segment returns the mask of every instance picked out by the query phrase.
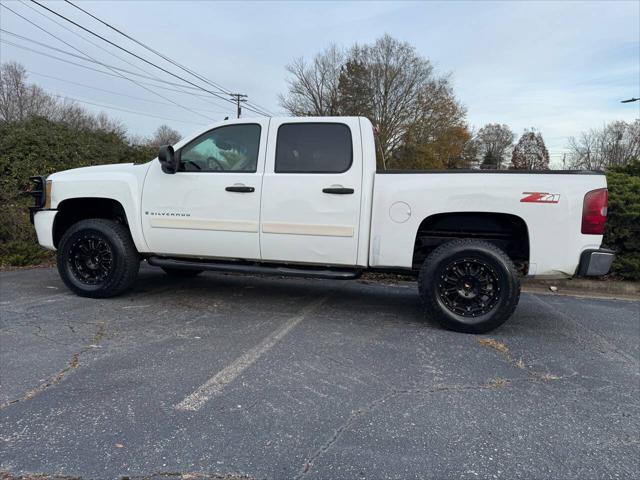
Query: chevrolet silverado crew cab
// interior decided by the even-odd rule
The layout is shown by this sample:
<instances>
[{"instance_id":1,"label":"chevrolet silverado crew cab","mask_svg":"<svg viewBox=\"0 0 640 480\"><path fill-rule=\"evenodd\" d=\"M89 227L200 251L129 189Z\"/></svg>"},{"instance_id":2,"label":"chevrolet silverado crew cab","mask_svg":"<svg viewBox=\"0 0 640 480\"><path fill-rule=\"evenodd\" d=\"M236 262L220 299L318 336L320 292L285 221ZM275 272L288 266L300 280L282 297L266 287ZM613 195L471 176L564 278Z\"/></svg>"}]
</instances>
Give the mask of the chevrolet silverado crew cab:
<instances>
[{"instance_id":1,"label":"chevrolet silverado crew cab","mask_svg":"<svg viewBox=\"0 0 640 480\"><path fill-rule=\"evenodd\" d=\"M207 270L299 275L339 279L355 278L366 270L416 274L426 314L452 330L483 333L505 322L513 314L520 296L520 275L556 277L607 274L614 253L600 248L607 214L606 176L595 172L525 171L377 171L375 130L366 118L345 117L244 119L220 122L175 144L161 148L157 159L145 164L116 164L75 169L34 178L36 205L31 211L40 245L57 251L57 266L64 283L79 296L102 298L120 294L134 283L141 259L173 276L191 276Z\"/></svg>"}]
</instances>

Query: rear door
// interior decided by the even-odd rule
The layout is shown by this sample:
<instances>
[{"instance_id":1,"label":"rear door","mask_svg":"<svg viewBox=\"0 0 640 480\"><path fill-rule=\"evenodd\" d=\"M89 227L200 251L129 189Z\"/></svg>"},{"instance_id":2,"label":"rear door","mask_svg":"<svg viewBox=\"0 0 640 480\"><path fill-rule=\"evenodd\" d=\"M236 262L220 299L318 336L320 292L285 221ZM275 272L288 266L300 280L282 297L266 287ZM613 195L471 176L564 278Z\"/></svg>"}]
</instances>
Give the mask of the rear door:
<instances>
[{"instance_id":1,"label":"rear door","mask_svg":"<svg viewBox=\"0 0 640 480\"><path fill-rule=\"evenodd\" d=\"M260 240L262 261L283 261L329 265L355 265L357 261L362 171L362 155L358 118L326 118L318 119L282 120L271 119L262 194Z\"/></svg>"}]
</instances>

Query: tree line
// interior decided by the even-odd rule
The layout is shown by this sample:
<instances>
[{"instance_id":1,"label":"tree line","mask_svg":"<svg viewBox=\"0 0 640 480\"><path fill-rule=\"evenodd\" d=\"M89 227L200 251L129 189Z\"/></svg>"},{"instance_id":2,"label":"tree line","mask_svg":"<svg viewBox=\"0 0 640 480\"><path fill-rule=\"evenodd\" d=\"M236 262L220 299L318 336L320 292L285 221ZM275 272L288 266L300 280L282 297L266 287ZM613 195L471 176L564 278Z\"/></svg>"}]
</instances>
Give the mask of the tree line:
<instances>
[{"instance_id":1,"label":"tree line","mask_svg":"<svg viewBox=\"0 0 640 480\"><path fill-rule=\"evenodd\" d=\"M147 137L128 135L126 127L121 121L110 118L103 112L94 115L74 101L50 94L37 85L29 83L26 69L17 62L8 62L0 65L0 123L17 123L26 121L37 117L64 124L72 129L80 131L97 131L112 134L128 144L134 146L148 147L152 150L157 150L160 145L177 143L182 136L179 132L165 124L159 126L151 136Z\"/></svg>"},{"instance_id":2,"label":"tree line","mask_svg":"<svg viewBox=\"0 0 640 480\"><path fill-rule=\"evenodd\" d=\"M490 123L476 131L467 124L465 106L455 97L450 76L437 73L430 61L422 56L409 44L385 35L372 43L344 48L333 45L318 53L309 61L299 58L287 65L287 91L279 96L280 105L292 116L364 116L370 119L376 128L380 168L413 169L453 168L512 169L549 169L549 155L542 134L534 129L525 130L517 142L515 133L506 124ZM567 167L574 168L599 169L628 164L632 159L640 157L640 120L631 123L616 122L569 139Z\"/></svg>"}]
</instances>

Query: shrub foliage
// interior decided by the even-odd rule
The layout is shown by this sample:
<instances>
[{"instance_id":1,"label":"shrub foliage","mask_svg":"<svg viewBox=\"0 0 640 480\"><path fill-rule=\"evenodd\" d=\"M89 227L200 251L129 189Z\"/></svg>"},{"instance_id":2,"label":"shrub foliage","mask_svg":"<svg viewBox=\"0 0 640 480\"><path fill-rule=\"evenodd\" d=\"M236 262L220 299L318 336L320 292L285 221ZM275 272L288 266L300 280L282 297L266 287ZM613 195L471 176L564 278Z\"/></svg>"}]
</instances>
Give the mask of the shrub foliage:
<instances>
[{"instance_id":1,"label":"shrub foliage","mask_svg":"<svg viewBox=\"0 0 640 480\"><path fill-rule=\"evenodd\" d=\"M123 134L98 130L79 130L61 122L56 122L41 118L32 118L19 122L0 122L0 200L5 208L0 218L0 264L4 266L38 264L49 255L37 245L34 230L29 222L28 207L33 201L25 192L30 188L29 176L47 175L57 171L86 166L111 163L132 162L136 163L148 161L155 156L155 150L141 146L133 146L129 144Z\"/></svg>"},{"instance_id":2,"label":"shrub foliage","mask_svg":"<svg viewBox=\"0 0 640 480\"><path fill-rule=\"evenodd\" d=\"M606 233L604 238L603 245L616 251L617 256L612 268L612 273L621 278L629 280L640 280L640 161L635 161L624 167L615 168L608 171L607 178L609 193L609 208Z\"/></svg>"}]
</instances>

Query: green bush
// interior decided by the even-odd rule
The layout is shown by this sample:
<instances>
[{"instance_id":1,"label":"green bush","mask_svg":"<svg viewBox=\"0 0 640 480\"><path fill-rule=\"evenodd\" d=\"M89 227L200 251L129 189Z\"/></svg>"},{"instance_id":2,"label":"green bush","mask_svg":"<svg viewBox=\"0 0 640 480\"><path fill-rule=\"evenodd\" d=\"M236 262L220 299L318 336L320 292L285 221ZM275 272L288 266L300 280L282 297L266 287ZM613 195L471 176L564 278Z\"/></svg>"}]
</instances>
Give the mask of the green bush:
<instances>
[{"instance_id":1,"label":"green bush","mask_svg":"<svg viewBox=\"0 0 640 480\"><path fill-rule=\"evenodd\" d=\"M64 123L50 121L43 118L32 118L23 122L10 122L0 123L0 190L15 195L29 187L28 176L46 175L63 170L92 165L129 162L137 163L149 161L155 156L155 152L146 147L130 146L125 137L116 133L97 130L77 130Z\"/></svg>"},{"instance_id":2,"label":"green bush","mask_svg":"<svg viewBox=\"0 0 640 480\"><path fill-rule=\"evenodd\" d=\"M625 167L612 169L606 173L609 192L609 209L606 230L602 246L615 250L617 257L612 267L612 275L628 280L640 280L640 161L635 161Z\"/></svg>"},{"instance_id":3,"label":"green bush","mask_svg":"<svg viewBox=\"0 0 640 480\"><path fill-rule=\"evenodd\" d=\"M29 223L28 206L32 203L32 199L23 193L30 188L29 176L47 175L57 171L92 165L128 162L139 163L148 161L155 156L155 152L147 147L131 146L123 135L99 130L77 130L63 123L50 121L43 118L33 118L22 122L8 122L0 123L0 200L3 206L3 213L0 217L0 265L22 266L40 263L50 255L38 246L33 226Z\"/></svg>"}]
</instances>

